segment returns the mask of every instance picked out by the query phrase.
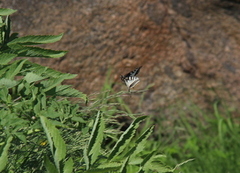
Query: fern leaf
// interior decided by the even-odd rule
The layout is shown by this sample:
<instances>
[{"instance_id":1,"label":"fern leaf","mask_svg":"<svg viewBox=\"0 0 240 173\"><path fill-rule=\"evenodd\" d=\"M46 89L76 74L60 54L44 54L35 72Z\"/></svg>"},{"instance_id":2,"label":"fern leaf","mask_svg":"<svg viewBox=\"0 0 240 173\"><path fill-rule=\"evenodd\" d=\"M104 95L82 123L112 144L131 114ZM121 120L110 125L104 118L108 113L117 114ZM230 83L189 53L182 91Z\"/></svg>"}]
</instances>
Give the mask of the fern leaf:
<instances>
[{"instance_id":1,"label":"fern leaf","mask_svg":"<svg viewBox=\"0 0 240 173\"><path fill-rule=\"evenodd\" d=\"M141 165L143 168L145 164L149 161L150 161L150 160L152 157L156 152L157 151L152 151L151 153L144 157L143 161L142 161Z\"/></svg>"},{"instance_id":2,"label":"fern leaf","mask_svg":"<svg viewBox=\"0 0 240 173\"><path fill-rule=\"evenodd\" d=\"M66 79L71 79L77 76L76 74L63 73L52 69L51 68L47 68L45 73L49 76L56 78L59 78L60 77L65 80Z\"/></svg>"},{"instance_id":3,"label":"fern leaf","mask_svg":"<svg viewBox=\"0 0 240 173\"><path fill-rule=\"evenodd\" d=\"M52 69L50 68L45 68L47 67L43 68L41 67L37 67L35 68L34 66L34 71L37 70L41 73L41 71L39 71L44 69L44 75L46 75L52 78L61 78L63 80L67 79L71 79L77 76L76 74L63 73Z\"/></svg>"},{"instance_id":4,"label":"fern leaf","mask_svg":"<svg viewBox=\"0 0 240 173\"><path fill-rule=\"evenodd\" d=\"M134 135L141 121L143 121L148 116L142 116L137 118L131 123L131 124L126 131L122 134L120 138L115 145L109 155L108 158L110 160L114 159L116 156L120 154L129 143L132 138Z\"/></svg>"},{"instance_id":5,"label":"fern leaf","mask_svg":"<svg viewBox=\"0 0 240 173\"><path fill-rule=\"evenodd\" d=\"M95 120L95 121L91 135L89 141L87 148L87 153L86 153L90 161L88 166L90 169L90 167L97 159L100 153L101 145L103 138L103 132L105 128L104 125L103 119L101 115L101 112L99 111Z\"/></svg>"},{"instance_id":6,"label":"fern leaf","mask_svg":"<svg viewBox=\"0 0 240 173\"><path fill-rule=\"evenodd\" d=\"M21 57L37 57L54 58L58 58L63 56L68 52L66 51L60 51L48 49L46 49L38 47L30 47L22 46L18 44L14 44L9 46L14 50L15 50L14 53Z\"/></svg>"},{"instance_id":7,"label":"fern leaf","mask_svg":"<svg viewBox=\"0 0 240 173\"><path fill-rule=\"evenodd\" d=\"M42 66L38 64L33 63L29 61L25 61L27 62L25 64L29 66L28 69L30 71L34 72L35 74L43 76L43 75L53 78L58 78L60 77L64 79L71 79L77 76L76 74L63 73L47 67Z\"/></svg>"},{"instance_id":8,"label":"fern leaf","mask_svg":"<svg viewBox=\"0 0 240 173\"><path fill-rule=\"evenodd\" d=\"M133 157L144 150L145 146L145 144L147 141L148 137L152 134L154 126L149 127L142 135L141 133L141 135L136 141L135 143L137 144L125 155L125 157L129 156Z\"/></svg>"},{"instance_id":9,"label":"fern leaf","mask_svg":"<svg viewBox=\"0 0 240 173\"><path fill-rule=\"evenodd\" d=\"M69 88L72 86L68 85L59 85L45 93L48 95L60 96L67 97L76 97L80 98L84 100L86 100L86 95L79 91L73 88Z\"/></svg>"},{"instance_id":10,"label":"fern leaf","mask_svg":"<svg viewBox=\"0 0 240 173\"><path fill-rule=\"evenodd\" d=\"M120 170L120 173L127 173L127 168L129 160L130 157L127 157L122 166Z\"/></svg>"},{"instance_id":11,"label":"fern leaf","mask_svg":"<svg viewBox=\"0 0 240 173\"><path fill-rule=\"evenodd\" d=\"M19 44L29 45L42 44L53 43L60 40L62 38L63 34L58 34L60 35L31 35L18 38L15 39L8 43L8 45Z\"/></svg>"},{"instance_id":12,"label":"fern leaf","mask_svg":"<svg viewBox=\"0 0 240 173\"><path fill-rule=\"evenodd\" d=\"M61 77L57 78L55 78L44 81L41 82L42 85L43 83L44 89L43 91L46 92L50 90L60 84L61 84L61 82L65 79Z\"/></svg>"},{"instance_id":13,"label":"fern leaf","mask_svg":"<svg viewBox=\"0 0 240 173\"><path fill-rule=\"evenodd\" d=\"M172 168L169 167L162 163L159 159L167 156L161 155L155 155L156 151L154 151L145 156L140 165L141 165L139 170L138 173L146 171L147 172L151 172L149 171L154 172L164 173L167 172L165 173L173 172Z\"/></svg>"}]
</instances>

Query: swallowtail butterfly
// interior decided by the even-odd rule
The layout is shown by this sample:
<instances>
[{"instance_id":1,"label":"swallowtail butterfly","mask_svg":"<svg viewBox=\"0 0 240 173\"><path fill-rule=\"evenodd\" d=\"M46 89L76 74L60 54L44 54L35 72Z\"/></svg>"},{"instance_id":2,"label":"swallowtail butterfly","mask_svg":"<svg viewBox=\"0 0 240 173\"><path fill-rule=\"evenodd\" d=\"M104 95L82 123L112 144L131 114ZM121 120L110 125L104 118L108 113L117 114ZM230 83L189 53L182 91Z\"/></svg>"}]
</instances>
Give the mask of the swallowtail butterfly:
<instances>
[{"instance_id":1,"label":"swallowtail butterfly","mask_svg":"<svg viewBox=\"0 0 240 173\"><path fill-rule=\"evenodd\" d=\"M130 91L130 89L134 87L140 80L136 75L138 74L142 66L140 67L139 67L123 76L121 74L121 79L124 83L125 81L125 83L128 88L129 93Z\"/></svg>"}]
</instances>

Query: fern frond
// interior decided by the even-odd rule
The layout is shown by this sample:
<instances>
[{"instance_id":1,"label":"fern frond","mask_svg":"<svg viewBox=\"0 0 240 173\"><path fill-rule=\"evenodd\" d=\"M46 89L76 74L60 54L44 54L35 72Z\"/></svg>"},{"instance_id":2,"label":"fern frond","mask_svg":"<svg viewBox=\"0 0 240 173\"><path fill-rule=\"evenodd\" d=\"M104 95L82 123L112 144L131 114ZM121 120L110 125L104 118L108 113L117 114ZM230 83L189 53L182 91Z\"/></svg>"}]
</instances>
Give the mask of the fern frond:
<instances>
[{"instance_id":1,"label":"fern frond","mask_svg":"<svg viewBox=\"0 0 240 173\"><path fill-rule=\"evenodd\" d=\"M58 35L31 35L18 38L17 38L13 40L8 43L9 46L16 44L27 45L31 45L42 44L53 43L57 41L61 40L61 39L63 35L64 34L60 34Z\"/></svg>"},{"instance_id":2,"label":"fern frond","mask_svg":"<svg viewBox=\"0 0 240 173\"><path fill-rule=\"evenodd\" d=\"M120 137L120 138L115 145L109 155L108 158L110 160L114 159L117 155L118 156L129 143L130 141L133 137L140 123L141 122L145 119L146 119L147 116L142 116L137 118L131 123L131 124L128 128Z\"/></svg>"}]
</instances>

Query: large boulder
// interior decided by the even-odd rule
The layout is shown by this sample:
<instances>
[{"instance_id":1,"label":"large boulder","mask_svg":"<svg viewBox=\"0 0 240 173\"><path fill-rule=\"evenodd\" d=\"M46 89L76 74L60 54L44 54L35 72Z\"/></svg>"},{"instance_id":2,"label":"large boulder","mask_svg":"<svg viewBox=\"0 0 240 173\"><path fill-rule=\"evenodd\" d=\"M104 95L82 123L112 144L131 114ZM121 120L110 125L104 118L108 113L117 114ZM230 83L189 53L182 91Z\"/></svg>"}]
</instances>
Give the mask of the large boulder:
<instances>
[{"instance_id":1,"label":"large boulder","mask_svg":"<svg viewBox=\"0 0 240 173\"><path fill-rule=\"evenodd\" d=\"M225 0L153 0L149 1L143 0L74 0L41 0L14 0L16 1L2 1L2 7L11 8L19 10L12 17L14 31L20 33L20 36L35 34L54 34L65 33L63 40L47 47L60 50L66 50L70 52L64 57L56 60L40 59L33 60L63 72L76 73L78 77L67 82L81 91L89 94L100 91L104 83L109 69L111 69L111 77L114 91L127 90L126 86L122 83L119 76L143 65L139 75L141 82L133 89L138 90L151 86L145 93L132 94L131 99L124 97L127 103L137 112L158 114L160 109L181 101L184 109L193 103L205 108L217 100L223 100L233 108L239 106L240 92L239 88L240 76L240 2L236 0L229 1ZM142 99L143 101L140 108L137 103Z\"/></svg>"}]
</instances>

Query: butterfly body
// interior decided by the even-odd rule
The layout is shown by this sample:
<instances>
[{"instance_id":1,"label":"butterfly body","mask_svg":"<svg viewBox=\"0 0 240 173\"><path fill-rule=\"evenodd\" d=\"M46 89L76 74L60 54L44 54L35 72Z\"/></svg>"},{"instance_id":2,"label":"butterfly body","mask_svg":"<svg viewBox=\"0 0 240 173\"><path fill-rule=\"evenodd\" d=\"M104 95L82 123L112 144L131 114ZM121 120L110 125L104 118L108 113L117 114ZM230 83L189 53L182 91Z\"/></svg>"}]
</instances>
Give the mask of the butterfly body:
<instances>
[{"instance_id":1,"label":"butterfly body","mask_svg":"<svg viewBox=\"0 0 240 173\"><path fill-rule=\"evenodd\" d=\"M140 67L139 67L123 76L121 74L121 80L125 83L128 88L129 93L130 91L130 89L134 87L136 84L140 82L140 79L136 76L139 72L142 66Z\"/></svg>"}]
</instances>

